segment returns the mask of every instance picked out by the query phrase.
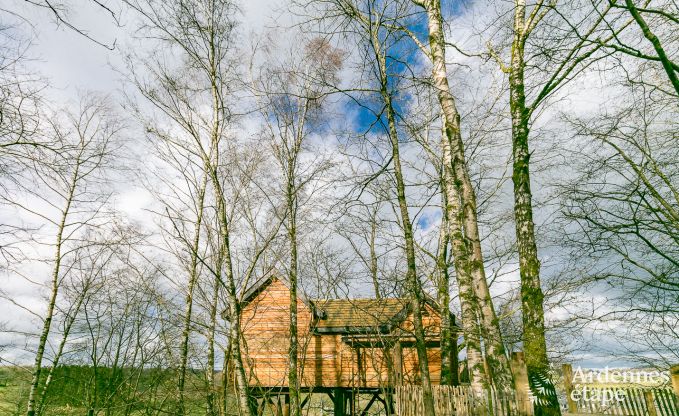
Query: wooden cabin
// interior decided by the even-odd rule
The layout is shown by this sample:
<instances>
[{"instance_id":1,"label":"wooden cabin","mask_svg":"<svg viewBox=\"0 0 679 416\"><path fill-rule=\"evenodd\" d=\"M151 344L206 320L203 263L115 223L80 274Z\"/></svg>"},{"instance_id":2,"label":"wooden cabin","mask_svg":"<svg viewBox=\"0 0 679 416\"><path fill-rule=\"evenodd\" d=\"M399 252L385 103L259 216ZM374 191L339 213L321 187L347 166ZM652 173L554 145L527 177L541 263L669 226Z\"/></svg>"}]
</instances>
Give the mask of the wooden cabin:
<instances>
[{"instance_id":1,"label":"wooden cabin","mask_svg":"<svg viewBox=\"0 0 679 416\"><path fill-rule=\"evenodd\" d=\"M388 389L397 385L421 383L417 353L414 347L412 302L400 298L312 300L301 296L297 300L300 379L301 390L318 392L345 389L355 391L372 391ZM290 290L284 279L269 274L244 292L241 305L242 351L250 387L286 392L288 385L289 313ZM440 316L433 302L426 301L422 311L432 384L439 384L441 372Z\"/></svg>"}]
</instances>

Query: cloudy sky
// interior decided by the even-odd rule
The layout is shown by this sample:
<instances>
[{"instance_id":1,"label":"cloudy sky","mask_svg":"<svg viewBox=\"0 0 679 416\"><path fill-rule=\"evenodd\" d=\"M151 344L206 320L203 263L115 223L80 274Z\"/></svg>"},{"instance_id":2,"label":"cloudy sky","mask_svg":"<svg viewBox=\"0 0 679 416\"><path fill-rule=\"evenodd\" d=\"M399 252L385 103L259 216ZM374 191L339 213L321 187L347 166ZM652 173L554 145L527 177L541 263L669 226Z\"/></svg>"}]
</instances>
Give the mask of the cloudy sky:
<instances>
[{"instance_id":1,"label":"cloudy sky","mask_svg":"<svg viewBox=\"0 0 679 416\"><path fill-rule=\"evenodd\" d=\"M91 39L56 23L54 16L50 11L31 6L20 0L11 0L6 10L21 16L31 25L21 25L23 36L34 43L28 52L32 59L30 65L49 80L52 86L47 92L54 103L65 106L74 105L80 93L92 91L111 94L114 100L119 99L122 86L121 77L117 71L121 66L121 52L131 47L138 47L130 33L134 25L134 17L119 7L111 6L116 18L90 2L72 1L63 16L69 22L87 34ZM291 27L294 20L287 11L284 0L269 1L257 0L241 2L241 35L246 41L270 32L271 28L278 26ZM141 186L120 187L115 206L126 213L134 222L152 222L146 209L153 203L152 196ZM460 45L473 44L471 22L483 19L483 14L470 6L464 9L459 6L449 8L448 13L467 14L467 19L450 31L450 39ZM44 301L33 289L17 280L3 282L3 291L13 294L14 300L34 310L41 310ZM597 108L606 98L590 94L600 84L594 79L582 81L590 93L571 94L567 102L561 103L584 113ZM16 329L28 332L34 331L37 321L20 309L5 302L0 302L0 315ZM505 293L516 288L517 276L514 265L504 265L503 276L493 287L495 293ZM598 354L608 355L611 348L619 348L610 339L598 344L606 351L579 352L578 359L585 365L602 366ZM440 217L435 210L425 211L416 219L422 235L436 230ZM475 96L483 84L466 85L460 93L463 97L462 101L472 102L480 97ZM20 349L4 356L23 363L28 355ZM18 340L14 335L0 335L0 345ZM588 300L594 305L603 303L598 294L589 294ZM286 42L294 42L291 37L280 36L279 42L283 50ZM547 124L552 118L547 114L537 123ZM352 121L361 126L361 116L359 112ZM550 311L555 316L566 313L563 309ZM538 221L545 221L548 214L537 214ZM458 62L464 64L466 58L457 55ZM607 362L608 366L622 364L618 362ZM111 49L96 43L115 46ZM35 272L40 272L40 266L36 266ZM547 250L547 258L551 253Z\"/></svg>"}]
</instances>

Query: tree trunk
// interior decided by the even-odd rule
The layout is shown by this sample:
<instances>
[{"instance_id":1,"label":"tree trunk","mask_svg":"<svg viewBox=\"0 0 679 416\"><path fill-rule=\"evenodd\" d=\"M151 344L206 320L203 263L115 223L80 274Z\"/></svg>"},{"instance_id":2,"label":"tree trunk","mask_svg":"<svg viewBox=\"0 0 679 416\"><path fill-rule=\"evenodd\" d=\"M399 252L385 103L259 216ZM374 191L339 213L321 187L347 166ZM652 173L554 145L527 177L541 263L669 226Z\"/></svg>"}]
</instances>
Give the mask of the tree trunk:
<instances>
[{"instance_id":1,"label":"tree trunk","mask_svg":"<svg viewBox=\"0 0 679 416\"><path fill-rule=\"evenodd\" d=\"M437 299L440 308L441 324L441 332L440 336L441 340L441 385L454 385L453 374L451 373L453 357L451 324L450 301L450 281L448 269L448 252L447 250L449 241L446 208L445 193L442 192L442 198L443 211L440 232L437 262L438 277L437 286Z\"/></svg>"},{"instance_id":2,"label":"tree trunk","mask_svg":"<svg viewBox=\"0 0 679 416\"><path fill-rule=\"evenodd\" d=\"M376 251L377 220L377 209L373 212L373 216L371 219L371 229L369 249L370 253L370 272L373 284L376 299L381 299L381 293L378 275L379 270L378 265L378 259Z\"/></svg>"},{"instance_id":3,"label":"tree trunk","mask_svg":"<svg viewBox=\"0 0 679 416\"><path fill-rule=\"evenodd\" d=\"M526 6L524 0L517 0L515 5L514 28L514 37L512 45L510 72L510 109L512 120L512 141L514 201L514 213L520 272L523 333L523 348L529 380L541 380L545 377L549 378L549 364L546 347L543 304L544 298L540 281L540 262L538 256L533 217L532 196L530 185L530 155L528 142L530 112L526 105L524 77L524 65L525 22ZM541 400L535 402L536 415L561 415L558 401L549 402Z\"/></svg>"},{"instance_id":4,"label":"tree trunk","mask_svg":"<svg viewBox=\"0 0 679 416\"><path fill-rule=\"evenodd\" d=\"M391 144L397 195L404 235L405 250L407 266L406 280L412 303L415 340L423 391L424 416L435 416L434 403L429 370L425 336L422 320L422 309L424 305L422 289L417 273L416 260L412 224L410 219L405 191L405 185L401 163L397 129L396 128L396 118L392 103L392 98L387 88L386 57L378 51L377 56L379 60L380 72L381 93L386 109L389 132L388 132ZM374 38L375 46L379 45L379 40Z\"/></svg>"},{"instance_id":5,"label":"tree trunk","mask_svg":"<svg viewBox=\"0 0 679 416\"><path fill-rule=\"evenodd\" d=\"M209 64L208 72L211 84L212 106L212 129L210 133L210 154L202 154L205 169L209 175L214 192L219 230L220 239L219 250L219 257L223 260L226 279L225 285L230 318L230 325L228 335L232 350L233 365L235 370L239 411L248 416L253 416L256 410L251 407L249 396L249 386L244 367L240 345L241 330L240 325L240 304L238 300L237 292L233 270L230 242L230 226L227 213L225 197L218 173L220 150L222 113L223 109L218 85L221 81L218 76L216 50L210 49L208 58ZM214 48L214 42L209 45ZM211 33L212 38L216 35Z\"/></svg>"},{"instance_id":6,"label":"tree trunk","mask_svg":"<svg viewBox=\"0 0 679 416\"><path fill-rule=\"evenodd\" d=\"M73 309L73 314L69 317L67 319L62 338L59 345L51 367L46 378L45 383L40 394L40 398L36 410L35 414L40 415L42 414L47 396L53 377L55 371L59 364L60 359L62 355L71 329L76 319L79 310L83 302L85 295L85 288L83 292L78 298L76 305Z\"/></svg>"},{"instance_id":7,"label":"tree trunk","mask_svg":"<svg viewBox=\"0 0 679 416\"><path fill-rule=\"evenodd\" d=\"M197 214L194 230L194 238L190 247L191 253L191 260L189 272L189 279L186 297L186 308L184 316L184 322L181 341L180 354L180 362L178 386L179 392L179 402L178 415L184 415L185 411L184 401L185 385L188 356L188 345L192 315L193 299L194 288L198 277L198 253L200 241L200 232L202 223L205 191L207 184L207 175L204 175L200 188L198 189Z\"/></svg>"},{"instance_id":8,"label":"tree trunk","mask_svg":"<svg viewBox=\"0 0 679 416\"><path fill-rule=\"evenodd\" d=\"M220 250L223 250L224 268L226 272L226 288L227 300L229 304L230 325L228 334L236 380L238 403L240 411L247 416L253 416L256 412L250 407L249 394L249 387L242 358L240 343L241 332L240 327L240 305L238 300L233 271L230 249L229 224L227 218L223 192L219 183L217 173L213 169L212 174L217 201L218 214L220 225L220 233L222 242Z\"/></svg>"},{"instance_id":9,"label":"tree trunk","mask_svg":"<svg viewBox=\"0 0 679 416\"><path fill-rule=\"evenodd\" d=\"M486 354L486 360L490 369L493 382L498 389L509 390L512 385L512 377L502 339L499 323L492 302L485 274L478 223L475 191L468 172L460 128L460 117L455 105L455 101L450 91L445 58L445 43L440 0L429 0L426 6L428 17L429 41L432 64L433 81L442 110L447 142L450 153L450 165L452 180L447 183L447 195L461 199L461 222L465 237L464 243L468 247L469 267L473 289L479 306L480 319Z\"/></svg>"},{"instance_id":10,"label":"tree trunk","mask_svg":"<svg viewBox=\"0 0 679 416\"><path fill-rule=\"evenodd\" d=\"M449 143L445 135L442 135L443 161L444 174L443 182L445 193L445 205L447 225L449 229L448 234L450 239L460 300L463 333L466 347L467 365L470 383L475 393L482 394L483 390L489 386L489 379L486 371L484 358L482 353L479 304L472 283L467 245L465 241L461 220L462 212L459 194L455 188L449 185L453 180L451 153Z\"/></svg>"},{"instance_id":11,"label":"tree trunk","mask_svg":"<svg viewBox=\"0 0 679 416\"><path fill-rule=\"evenodd\" d=\"M289 279L290 293L289 303L290 313L289 335L290 339L289 348L289 358L288 381L291 414L294 416L299 416L301 412L300 403L298 373L298 355L299 351L298 330L297 324L298 319L297 302L297 271L298 263L297 240L296 217L296 193L294 181L295 169L294 170L295 159L294 155L289 155L287 162L287 182L286 193L288 216L288 233L290 253Z\"/></svg>"},{"instance_id":12,"label":"tree trunk","mask_svg":"<svg viewBox=\"0 0 679 416\"><path fill-rule=\"evenodd\" d=\"M219 275L214 279L213 297L210 306L210 318L207 342L208 346L207 361L207 369L206 373L207 383L207 392L206 396L207 408L207 416L217 416L218 412L218 406L215 399L215 339L217 314L219 298L219 291L221 283L221 276ZM217 264L221 265L223 261L219 260Z\"/></svg>"},{"instance_id":13,"label":"tree trunk","mask_svg":"<svg viewBox=\"0 0 679 416\"><path fill-rule=\"evenodd\" d=\"M27 406L27 416L35 416L36 412L36 399L38 392L42 367L42 362L47 341L49 335L58 293L59 285L59 275L61 270L63 235L70 210L74 197L76 188L80 173L79 172L80 162L78 161L72 176L65 204L57 230L55 248L54 263L52 271L51 290L46 314L41 333L34 363L34 367Z\"/></svg>"}]
</instances>

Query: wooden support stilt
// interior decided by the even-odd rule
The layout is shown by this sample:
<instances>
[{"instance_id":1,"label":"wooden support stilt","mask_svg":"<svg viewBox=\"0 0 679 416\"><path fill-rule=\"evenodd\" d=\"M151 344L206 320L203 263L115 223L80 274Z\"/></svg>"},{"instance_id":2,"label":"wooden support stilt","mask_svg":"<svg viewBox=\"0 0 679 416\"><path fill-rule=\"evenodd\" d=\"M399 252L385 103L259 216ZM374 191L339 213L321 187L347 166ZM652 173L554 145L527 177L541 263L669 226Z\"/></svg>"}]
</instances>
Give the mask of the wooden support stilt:
<instances>
[{"instance_id":1,"label":"wooden support stilt","mask_svg":"<svg viewBox=\"0 0 679 416\"><path fill-rule=\"evenodd\" d=\"M366 416L368 411L379 396L379 393L374 393L373 396L366 406L362 411L360 414L360 416Z\"/></svg>"},{"instance_id":2,"label":"wooden support stilt","mask_svg":"<svg viewBox=\"0 0 679 416\"><path fill-rule=\"evenodd\" d=\"M275 405L274 415L277 416L284 416L282 415L283 411L282 402L281 402L283 399L281 395L280 394L276 396Z\"/></svg>"},{"instance_id":3,"label":"wooden support stilt","mask_svg":"<svg viewBox=\"0 0 679 416\"><path fill-rule=\"evenodd\" d=\"M284 397L284 401L283 405L282 414L284 416L290 416L290 398L289 394L285 394Z\"/></svg>"},{"instance_id":4,"label":"wooden support stilt","mask_svg":"<svg viewBox=\"0 0 679 416\"><path fill-rule=\"evenodd\" d=\"M335 388L333 393L334 399L334 411L333 416L346 416L346 398L344 393L344 389L340 388Z\"/></svg>"},{"instance_id":5,"label":"wooden support stilt","mask_svg":"<svg viewBox=\"0 0 679 416\"><path fill-rule=\"evenodd\" d=\"M250 409L251 409L256 412L257 412L258 408L258 398L255 396L251 396L248 398Z\"/></svg>"},{"instance_id":6,"label":"wooden support stilt","mask_svg":"<svg viewBox=\"0 0 679 416\"><path fill-rule=\"evenodd\" d=\"M646 406L648 412L648 416L658 416L657 413L653 396L653 392L650 390L645 390L643 393Z\"/></svg>"},{"instance_id":7,"label":"wooden support stilt","mask_svg":"<svg viewBox=\"0 0 679 416\"><path fill-rule=\"evenodd\" d=\"M393 395L393 392L390 390L386 390L384 395L386 395L384 399L378 397L377 400L382 402L384 406L386 415L389 416L395 414Z\"/></svg>"},{"instance_id":8,"label":"wooden support stilt","mask_svg":"<svg viewBox=\"0 0 679 416\"><path fill-rule=\"evenodd\" d=\"M305 406L309 401L311 397L312 393L307 393L307 395L301 403L300 405L300 409L303 409Z\"/></svg>"},{"instance_id":9,"label":"wooden support stilt","mask_svg":"<svg viewBox=\"0 0 679 416\"><path fill-rule=\"evenodd\" d=\"M267 399L264 397L260 399L257 399L258 404L257 409L257 415L262 416L264 413L266 407Z\"/></svg>"},{"instance_id":10,"label":"wooden support stilt","mask_svg":"<svg viewBox=\"0 0 679 416\"><path fill-rule=\"evenodd\" d=\"M396 342L392 350L393 358L392 357L394 369L394 385L403 385L403 354L402 347L400 342Z\"/></svg>"}]
</instances>

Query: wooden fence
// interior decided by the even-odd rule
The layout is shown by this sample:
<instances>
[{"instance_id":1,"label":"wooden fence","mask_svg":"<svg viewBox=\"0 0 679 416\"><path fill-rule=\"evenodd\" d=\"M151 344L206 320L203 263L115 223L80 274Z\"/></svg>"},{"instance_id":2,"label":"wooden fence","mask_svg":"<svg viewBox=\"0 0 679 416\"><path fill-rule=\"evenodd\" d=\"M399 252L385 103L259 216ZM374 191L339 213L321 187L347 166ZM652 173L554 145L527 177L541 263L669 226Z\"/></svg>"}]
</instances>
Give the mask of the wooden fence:
<instances>
[{"instance_id":1,"label":"wooden fence","mask_svg":"<svg viewBox=\"0 0 679 416\"><path fill-rule=\"evenodd\" d=\"M575 396L578 400L569 401L573 413L624 416L679 416L679 400L671 388L657 388L653 389L610 387L587 387L587 390L576 390ZM434 401L437 416L509 416L519 414L516 409L531 409L532 405L522 406L515 397L504 397L493 389L481 395L475 395L469 386L433 386ZM395 410L397 416L419 416L423 414L422 391L421 386L399 386L395 392Z\"/></svg>"},{"instance_id":2,"label":"wooden fence","mask_svg":"<svg viewBox=\"0 0 679 416\"><path fill-rule=\"evenodd\" d=\"M575 400L571 399L575 406L575 411L579 413L627 416L679 416L679 406L677 398L671 388L629 388L608 386L610 387L587 387L586 390L575 389Z\"/></svg>"},{"instance_id":3,"label":"wooden fence","mask_svg":"<svg viewBox=\"0 0 679 416\"><path fill-rule=\"evenodd\" d=\"M474 394L470 386L432 386L435 406L437 416L508 416L516 414L517 404L516 398L500 394L494 389L487 390L482 394ZM421 386L397 386L395 393L395 410L397 416L419 416L423 414L422 390Z\"/></svg>"},{"instance_id":4,"label":"wooden fence","mask_svg":"<svg viewBox=\"0 0 679 416\"><path fill-rule=\"evenodd\" d=\"M566 396L566 403L570 413L624 416L679 416L679 365L672 366L670 370L672 387L651 388L629 387L612 384L606 386L574 385L572 367L568 364L563 364L563 377ZM436 416L502 416L531 415L534 407L530 401L528 381L522 354L514 353L511 363L514 375L514 392L502 394L492 388L475 395L470 386L432 386ZM419 416L423 414L422 390L420 386L407 385L395 388L395 411L397 416Z\"/></svg>"},{"instance_id":5,"label":"wooden fence","mask_svg":"<svg viewBox=\"0 0 679 416\"><path fill-rule=\"evenodd\" d=\"M585 384L573 385L573 370L570 364L563 364L564 384L568 408L571 413L625 416L679 416L679 365L675 365L670 368L670 376L673 387L659 387L653 388L629 387L612 384L595 386Z\"/></svg>"}]
</instances>

